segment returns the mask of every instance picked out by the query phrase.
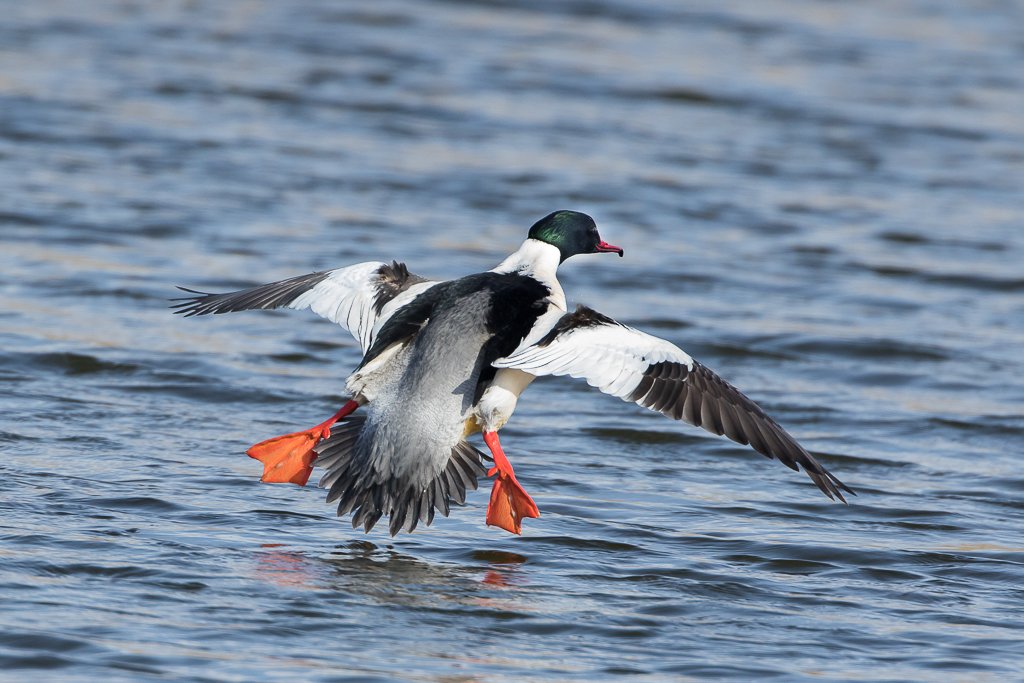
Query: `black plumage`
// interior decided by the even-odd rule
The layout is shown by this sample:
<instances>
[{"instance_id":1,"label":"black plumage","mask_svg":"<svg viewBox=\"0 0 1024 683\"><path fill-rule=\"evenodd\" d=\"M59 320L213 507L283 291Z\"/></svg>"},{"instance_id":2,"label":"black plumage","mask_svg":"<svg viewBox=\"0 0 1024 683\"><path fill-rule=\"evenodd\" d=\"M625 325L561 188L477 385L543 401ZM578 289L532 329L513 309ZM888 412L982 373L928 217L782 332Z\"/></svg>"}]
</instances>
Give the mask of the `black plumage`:
<instances>
[{"instance_id":1,"label":"black plumage","mask_svg":"<svg viewBox=\"0 0 1024 683\"><path fill-rule=\"evenodd\" d=\"M497 359L509 354L520 344L546 309L545 299L550 293L550 289L532 277L516 273L501 273L487 272L467 276L456 280L440 283L424 292L392 314L378 332L359 367L364 367L391 345L408 339L416 334L430 319L446 309L454 307L470 295L483 291L487 292L489 305L482 313L485 317L485 324L490 337L482 349L482 366L474 399L474 403L494 378L496 370L491 364Z\"/></svg>"},{"instance_id":2,"label":"black plumage","mask_svg":"<svg viewBox=\"0 0 1024 683\"><path fill-rule=\"evenodd\" d=\"M836 497L846 502L841 490L851 494L857 495L827 470L787 432L755 403L730 384L694 360L692 370L682 363L664 362L649 365L636 389L625 398L674 419L683 421L752 448L766 457L775 458L791 469L796 470L801 466L822 492L830 498Z\"/></svg>"},{"instance_id":3,"label":"black plumage","mask_svg":"<svg viewBox=\"0 0 1024 683\"><path fill-rule=\"evenodd\" d=\"M406 265L393 260L391 265L383 265L377 271L378 278L375 284L377 290L373 302L374 310L377 316L381 314L385 306L400 294L415 284L429 281L425 278L410 273Z\"/></svg>"},{"instance_id":4,"label":"black plumage","mask_svg":"<svg viewBox=\"0 0 1024 683\"><path fill-rule=\"evenodd\" d=\"M198 296L177 298L171 300L183 302L172 306L177 314L183 314L187 317L209 314L219 314L258 309L273 309L287 306L328 277L332 271L320 271L264 285L246 290L217 294L206 293L181 287L177 288Z\"/></svg>"},{"instance_id":5,"label":"black plumage","mask_svg":"<svg viewBox=\"0 0 1024 683\"><path fill-rule=\"evenodd\" d=\"M602 325L620 325L617 321L582 304L578 304L574 313L562 315L555 325L535 345L539 347L547 347L558 338L573 330Z\"/></svg>"}]
</instances>

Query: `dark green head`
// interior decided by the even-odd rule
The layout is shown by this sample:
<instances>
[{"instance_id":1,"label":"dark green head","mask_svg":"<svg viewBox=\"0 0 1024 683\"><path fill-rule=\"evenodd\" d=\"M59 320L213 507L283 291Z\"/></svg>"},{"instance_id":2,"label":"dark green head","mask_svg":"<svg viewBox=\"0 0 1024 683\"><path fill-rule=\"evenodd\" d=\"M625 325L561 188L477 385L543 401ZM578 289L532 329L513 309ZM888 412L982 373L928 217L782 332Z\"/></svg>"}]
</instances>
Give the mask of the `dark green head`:
<instances>
[{"instance_id":1,"label":"dark green head","mask_svg":"<svg viewBox=\"0 0 1024 683\"><path fill-rule=\"evenodd\" d=\"M604 252L615 252L622 256L624 251L601 240L594 220L586 214L566 210L552 213L539 221L531 227L528 237L553 245L560 250L561 262L574 255Z\"/></svg>"}]
</instances>

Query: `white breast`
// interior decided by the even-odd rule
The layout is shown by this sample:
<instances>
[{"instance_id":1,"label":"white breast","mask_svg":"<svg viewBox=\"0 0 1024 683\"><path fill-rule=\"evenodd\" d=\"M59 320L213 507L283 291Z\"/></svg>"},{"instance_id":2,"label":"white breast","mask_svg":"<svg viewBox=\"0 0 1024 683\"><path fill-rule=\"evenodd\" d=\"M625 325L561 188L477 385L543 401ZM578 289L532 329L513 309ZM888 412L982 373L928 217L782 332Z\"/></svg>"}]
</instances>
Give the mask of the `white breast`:
<instances>
[{"instance_id":1,"label":"white breast","mask_svg":"<svg viewBox=\"0 0 1024 683\"><path fill-rule=\"evenodd\" d=\"M519 396L531 382L535 379L534 375L515 369L499 369L493 382L484 392L476 408L477 418L483 430L488 432L500 429L507 423L515 409Z\"/></svg>"}]
</instances>

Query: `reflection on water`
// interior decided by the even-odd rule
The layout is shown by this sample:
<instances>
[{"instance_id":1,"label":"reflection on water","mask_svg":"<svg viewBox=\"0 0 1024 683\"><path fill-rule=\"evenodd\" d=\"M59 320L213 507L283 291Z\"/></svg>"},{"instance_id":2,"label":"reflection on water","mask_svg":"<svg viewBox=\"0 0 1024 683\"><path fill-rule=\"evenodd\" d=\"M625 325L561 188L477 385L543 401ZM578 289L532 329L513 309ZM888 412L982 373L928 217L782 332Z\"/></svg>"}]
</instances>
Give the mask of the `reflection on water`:
<instances>
[{"instance_id":1,"label":"reflection on water","mask_svg":"<svg viewBox=\"0 0 1024 683\"><path fill-rule=\"evenodd\" d=\"M1021 478L1024 176L1024 17L1014 3L837 3L814 0L413 2L72 2L4 3L0 34L0 485L0 670L63 680L525 680L819 680L980 681L1019 678L1021 655ZM755 398L861 496L849 507L827 502L805 478L747 450L562 379L541 378L526 393L502 441L542 512L518 538L485 527L486 488L412 536L354 532L323 503L323 491L261 484L249 444L322 421L335 410L359 349L335 326L306 313L258 312L185 321L167 312L175 285L223 291L365 260L399 259L424 276L446 278L491 268L516 247L533 221L560 207L590 212L627 258L568 262L561 274L569 298L675 342Z\"/></svg>"},{"instance_id":2,"label":"reflection on water","mask_svg":"<svg viewBox=\"0 0 1024 683\"><path fill-rule=\"evenodd\" d=\"M308 586L312 588L318 578L311 563L307 560L304 553L281 550L272 550L258 552L255 557L257 564L254 574L256 579L275 584L281 587L297 587ZM286 544L261 544L260 548L284 548Z\"/></svg>"},{"instance_id":3,"label":"reflection on water","mask_svg":"<svg viewBox=\"0 0 1024 683\"><path fill-rule=\"evenodd\" d=\"M521 570L523 565L527 560L525 556L514 553L498 551L478 551L473 554L473 559L479 562L487 563L488 568L480 582L488 586L502 588L512 588L525 585L529 583L528 579Z\"/></svg>"}]
</instances>

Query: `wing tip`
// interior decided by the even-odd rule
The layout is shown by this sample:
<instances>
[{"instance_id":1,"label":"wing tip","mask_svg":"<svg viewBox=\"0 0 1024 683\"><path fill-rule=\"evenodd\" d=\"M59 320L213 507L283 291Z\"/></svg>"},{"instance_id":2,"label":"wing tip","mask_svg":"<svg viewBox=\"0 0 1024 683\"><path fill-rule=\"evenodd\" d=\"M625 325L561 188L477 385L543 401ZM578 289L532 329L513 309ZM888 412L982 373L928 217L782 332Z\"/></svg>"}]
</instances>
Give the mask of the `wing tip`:
<instances>
[{"instance_id":1,"label":"wing tip","mask_svg":"<svg viewBox=\"0 0 1024 683\"><path fill-rule=\"evenodd\" d=\"M194 290L180 286L176 286L177 289L196 296L168 298L167 301L172 302L182 302L172 304L167 308L174 309L178 309L171 311L175 314L184 314L185 318L209 312L202 310L202 300L213 295L210 293Z\"/></svg>"},{"instance_id":2,"label":"wing tip","mask_svg":"<svg viewBox=\"0 0 1024 683\"><path fill-rule=\"evenodd\" d=\"M843 495L843 491L855 497L858 495L854 490L845 484L823 467L816 461L812 460L817 470L808 469L807 463L802 463L804 466L804 470L821 491L832 500L838 499L846 505L850 504Z\"/></svg>"}]
</instances>

